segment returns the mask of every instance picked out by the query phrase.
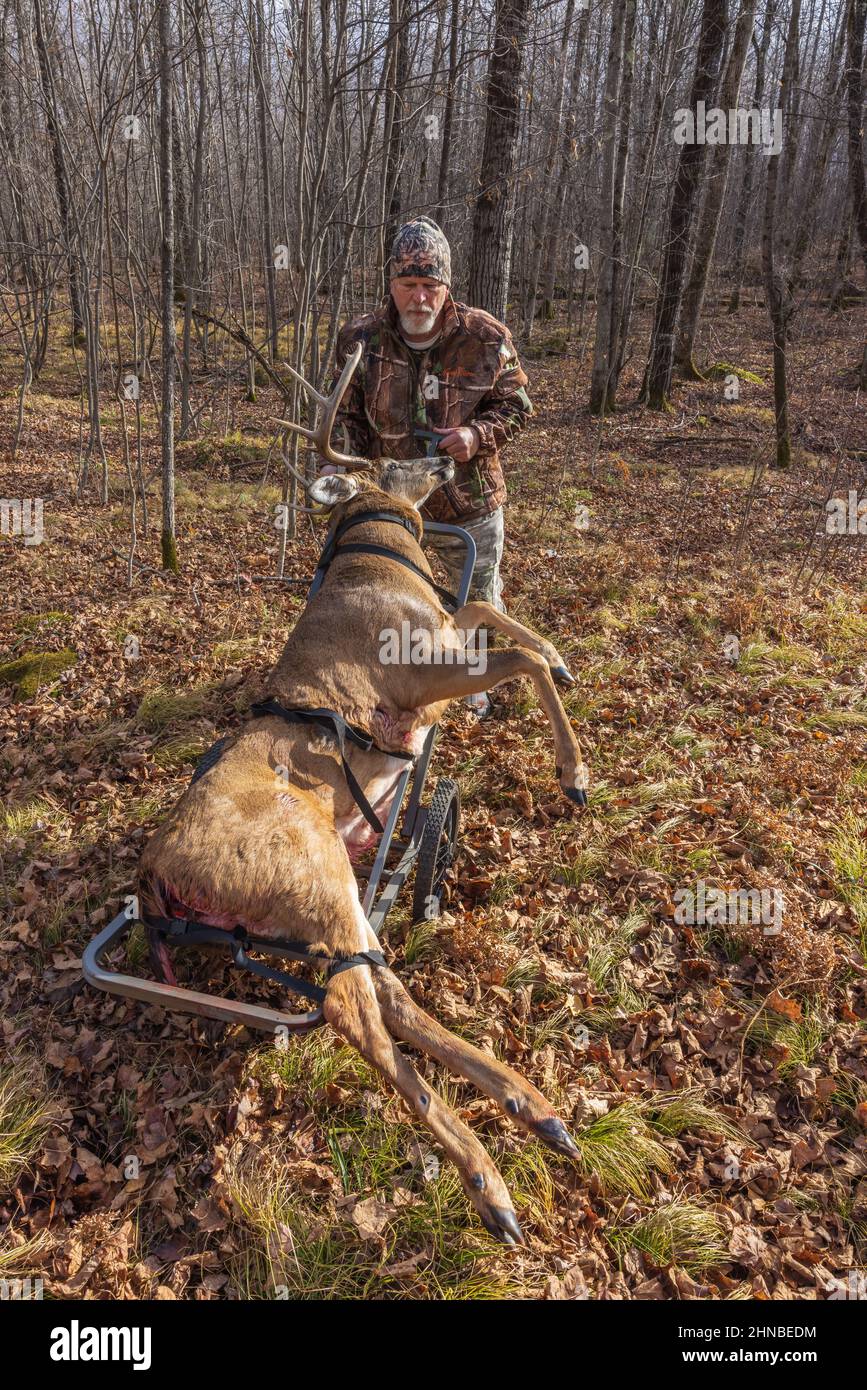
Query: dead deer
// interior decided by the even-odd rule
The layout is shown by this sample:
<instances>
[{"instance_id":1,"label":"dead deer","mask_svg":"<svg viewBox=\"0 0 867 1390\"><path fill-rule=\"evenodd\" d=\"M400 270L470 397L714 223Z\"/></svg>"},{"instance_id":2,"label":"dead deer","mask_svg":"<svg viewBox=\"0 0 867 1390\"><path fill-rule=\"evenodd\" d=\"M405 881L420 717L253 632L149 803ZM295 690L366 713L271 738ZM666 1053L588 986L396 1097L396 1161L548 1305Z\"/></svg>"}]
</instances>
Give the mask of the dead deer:
<instances>
[{"instance_id":1,"label":"dead deer","mask_svg":"<svg viewBox=\"0 0 867 1390\"><path fill-rule=\"evenodd\" d=\"M477 1138L419 1075L395 1039L428 1054L497 1102L507 1116L565 1156L577 1153L567 1129L540 1092L513 1070L444 1028L417 1006L382 958L354 960L358 952L375 952L379 944L362 910L352 862L376 835L370 820L384 819L408 753L416 756L430 726L440 720L450 701L519 676L528 676L551 723L560 785L568 798L584 805L584 776L579 748L551 676L573 681L552 644L484 602L470 602L451 615L440 602L423 549L420 504L454 472L451 461L441 456L405 461L382 460L374 476L371 461L339 455L330 444L337 409L359 357L359 347L328 399L307 388L324 410L318 429L311 431L289 421L278 422L307 436L327 461L350 471L308 482L298 473L315 508L331 513L330 540L343 536L348 522L363 552L337 543L324 581L298 620L268 681L270 696L290 711L332 711L373 739L371 748L348 746L341 762L333 735L275 714L252 718L226 745L211 770L190 785L146 846L141 865L139 894L145 918L178 917L230 931L239 926L268 940L300 940L331 959L340 970L329 977L323 1013L334 1030L374 1065L432 1132L459 1171L464 1188L490 1234L509 1246L523 1238L504 1181ZM518 644L489 654L487 672L458 663L386 665L379 660L381 633L406 623L439 635L441 649L458 647L480 625L490 625ZM156 962L169 983L175 982L165 945L150 932Z\"/></svg>"}]
</instances>

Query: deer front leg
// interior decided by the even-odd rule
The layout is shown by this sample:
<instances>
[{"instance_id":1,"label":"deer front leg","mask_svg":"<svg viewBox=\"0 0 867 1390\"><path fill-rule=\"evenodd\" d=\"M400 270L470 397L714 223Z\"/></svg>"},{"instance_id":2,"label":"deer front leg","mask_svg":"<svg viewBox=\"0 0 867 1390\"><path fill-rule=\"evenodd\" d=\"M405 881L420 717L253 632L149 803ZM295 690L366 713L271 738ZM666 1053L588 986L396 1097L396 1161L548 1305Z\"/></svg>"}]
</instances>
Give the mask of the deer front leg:
<instances>
[{"instance_id":1,"label":"deer front leg","mask_svg":"<svg viewBox=\"0 0 867 1390\"><path fill-rule=\"evenodd\" d=\"M468 633L482 626L492 627L524 649L536 652L546 661L554 679L565 686L570 686L576 683L556 648L534 631L502 612L486 601L470 601L456 612L453 619L455 626Z\"/></svg>"},{"instance_id":2,"label":"deer front leg","mask_svg":"<svg viewBox=\"0 0 867 1390\"><path fill-rule=\"evenodd\" d=\"M399 1050L384 1025L368 967L356 967L331 978L323 1008L328 1022L349 1043L358 1050L403 1097L415 1113L430 1129L448 1157L457 1167L464 1189L486 1228L501 1243L512 1246L523 1242L523 1236L506 1187L495 1165L474 1135L426 1084Z\"/></svg>"},{"instance_id":3,"label":"deer front leg","mask_svg":"<svg viewBox=\"0 0 867 1390\"><path fill-rule=\"evenodd\" d=\"M484 663L472 665L432 664L417 668L418 682L414 689L413 707L428 706L488 690L508 679L523 675L532 679L539 700L550 722L556 753L556 775L564 794L579 806L587 806L587 771L582 761L580 748L554 684L546 658L533 651L518 648L487 653Z\"/></svg>"},{"instance_id":4,"label":"deer front leg","mask_svg":"<svg viewBox=\"0 0 867 1390\"><path fill-rule=\"evenodd\" d=\"M579 1152L564 1124L542 1094L530 1083L507 1066L446 1029L416 1004L400 981L391 971L376 970L373 980L385 1023L392 1034L440 1062L452 1072L463 1077L496 1102L508 1116L560 1154L572 1158ZM372 930L368 928L368 948L379 949L379 944Z\"/></svg>"}]
</instances>

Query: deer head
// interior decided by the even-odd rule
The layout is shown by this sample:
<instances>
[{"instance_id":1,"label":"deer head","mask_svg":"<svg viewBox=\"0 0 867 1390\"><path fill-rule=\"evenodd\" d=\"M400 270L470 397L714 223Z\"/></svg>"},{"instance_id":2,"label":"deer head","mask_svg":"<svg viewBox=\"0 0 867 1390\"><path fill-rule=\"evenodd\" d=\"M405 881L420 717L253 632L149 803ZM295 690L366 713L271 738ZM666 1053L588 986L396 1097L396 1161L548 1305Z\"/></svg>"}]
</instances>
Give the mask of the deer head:
<instances>
[{"instance_id":1,"label":"deer head","mask_svg":"<svg viewBox=\"0 0 867 1390\"><path fill-rule=\"evenodd\" d=\"M348 470L309 481L289 463L290 472L303 486L307 495L317 506L302 509L323 514L364 491L378 489L417 508L441 485L451 480L455 466L447 456L436 456L405 460L380 459L376 461L336 452L330 440L340 405L360 360L363 348L359 342L347 361L331 395L323 396L287 363L283 364L293 377L302 384L314 402L323 409L316 429L310 430L293 421L278 418L275 423L299 434L308 441L328 464Z\"/></svg>"}]
</instances>

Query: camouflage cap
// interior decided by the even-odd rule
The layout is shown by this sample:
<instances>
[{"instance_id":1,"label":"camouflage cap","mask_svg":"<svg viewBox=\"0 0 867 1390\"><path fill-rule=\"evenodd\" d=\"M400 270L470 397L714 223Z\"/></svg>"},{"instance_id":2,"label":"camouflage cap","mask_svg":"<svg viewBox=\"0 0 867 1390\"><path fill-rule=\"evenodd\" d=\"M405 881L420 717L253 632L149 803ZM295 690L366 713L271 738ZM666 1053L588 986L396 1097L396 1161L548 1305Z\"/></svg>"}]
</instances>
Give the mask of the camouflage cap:
<instances>
[{"instance_id":1,"label":"camouflage cap","mask_svg":"<svg viewBox=\"0 0 867 1390\"><path fill-rule=\"evenodd\" d=\"M449 244L441 228L432 220L423 215L401 226L392 244L389 272L390 278L426 277L435 279L448 286L451 279L451 261Z\"/></svg>"}]
</instances>

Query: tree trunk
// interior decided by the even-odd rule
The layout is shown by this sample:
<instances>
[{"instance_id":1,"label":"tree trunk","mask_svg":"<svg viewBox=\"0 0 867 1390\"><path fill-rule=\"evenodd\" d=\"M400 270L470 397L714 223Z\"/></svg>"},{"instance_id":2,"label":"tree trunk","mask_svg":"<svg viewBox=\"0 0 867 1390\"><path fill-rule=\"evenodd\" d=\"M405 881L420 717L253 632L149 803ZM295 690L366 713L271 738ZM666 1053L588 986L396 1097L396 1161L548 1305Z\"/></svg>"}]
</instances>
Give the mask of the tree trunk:
<instances>
[{"instance_id":1,"label":"tree trunk","mask_svg":"<svg viewBox=\"0 0 867 1390\"><path fill-rule=\"evenodd\" d=\"M754 146L748 144L744 151L744 165L743 178L736 216L732 260L732 291L728 309L729 314L736 314L739 308L740 290L743 278L746 235L752 201L753 183L760 151ZM766 5L760 46L752 40L756 56L756 71L753 98L753 109L760 109L764 93L766 65L775 16L776 0L765 0Z\"/></svg>"},{"instance_id":2,"label":"tree trunk","mask_svg":"<svg viewBox=\"0 0 867 1390\"><path fill-rule=\"evenodd\" d=\"M864 261L867 269L867 181L864 162L863 78L865 23L867 16L867 0L849 0L847 19L847 94L849 183L854 223L858 236Z\"/></svg>"},{"instance_id":3,"label":"tree trunk","mask_svg":"<svg viewBox=\"0 0 867 1390\"><path fill-rule=\"evenodd\" d=\"M713 148L709 178L696 236L692 265L683 302L675 358L677 365L692 379L701 379L693 360L697 332L703 306L710 267L712 263L728 176L733 143L731 138ZM725 113L737 107L742 77L749 43L753 30L757 0L743 0L717 104Z\"/></svg>"},{"instance_id":4,"label":"tree trunk","mask_svg":"<svg viewBox=\"0 0 867 1390\"><path fill-rule=\"evenodd\" d=\"M172 123L173 105L172 74L173 52L171 0L158 0L160 71L160 111L159 122L160 196L162 219L161 253L162 381L161 442L162 486L162 530L161 543L163 568L176 572L179 568L175 530L174 423L176 336L174 314L174 213Z\"/></svg>"},{"instance_id":5,"label":"tree trunk","mask_svg":"<svg viewBox=\"0 0 867 1390\"><path fill-rule=\"evenodd\" d=\"M787 191L786 167L791 167L791 153L785 162L781 152L768 155L768 169L762 243L765 290L772 333L776 443L776 466L787 467L791 464L791 442L788 411L787 352L788 321L791 310L791 292L788 270L775 245L778 204L785 206L784 198ZM783 72L779 99L783 114L785 137L790 152L794 149L795 133L789 125L794 89L798 77L798 57L800 0L792 0Z\"/></svg>"},{"instance_id":6,"label":"tree trunk","mask_svg":"<svg viewBox=\"0 0 867 1390\"><path fill-rule=\"evenodd\" d=\"M535 225L524 327L524 336L531 337L536 314L539 280L542 258L550 228L552 204L555 200L555 181L557 169L557 157L562 137L566 71L566 61L574 8L574 0L567 0L560 45L558 72L556 87L555 110L547 143L545 163Z\"/></svg>"},{"instance_id":7,"label":"tree trunk","mask_svg":"<svg viewBox=\"0 0 867 1390\"><path fill-rule=\"evenodd\" d=\"M56 190L67 261L73 338L81 339L84 332L84 315L76 252L73 242L73 229L67 172L60 132L56 97L43 26L41 0L34 0L34 32L53 163Z\"/></svg>"},{"instance_id":8,"label":"tree trunk","mask_svg":"<svg viewBox=\"0 0 867 1390\"><path fill-rule=\"evenodd\" d=\"M675 331L679 312L692 223L705 147L695 142L682 145L673 191L661 281L656 310L648 368L648 403L651 409L661 410L667 408L673 368ZM704 0L697 60L690 101L690 109L696 114L699 102L710 103L714 93L724 44L727 18L727 0Z\"/></svg>"},{"instance_id":9,"label":"tree trunk","mask_svg":"<svg viewBox=\"0 0 867 1390\"><path fill-rule=\"evenodd\" d=\"M614 0L612 15L603 106L603 118L606 135L603 151L601 190L600 245L602 260L598 278L595 344L590 393L590 409L592 413L605 414L608 408L608 395L614 283L614 214L618 115L623 49L624 24L626 12L626 0Z\"/></svg>"},{"instance_id":10,"label":"tree trunk","mask_svg":"<svg viewBox=\"0 0 867 1390\"><path fill-rule=\"evenodd\" d=\"M391 16L390 23L393 45L393 80L389 94L390 110L389 137L386 153L385 176L386 199L385 234L385 252L389 253L393 239L400 227L404 197L403 191L404 133L405 118L404 105L408 76L408 63L405 10L405 0L391 0Z\"/></svg>"},{"instance_id":11,"label":"tree trunk","mask_svg":"<svg viewBox=\"0 0 867 1390\"><path fill-rule=\"evenodd\" d=\"M437 200L434 217L447 232L448 224L446 209L452 145L459 48L460 0L452 0L450 24L449 53L449 66L446 95L444 107L442 139L438 177Z\"/></svg>"},{"instance_id":12,"label":"tree trunk","mask_svg":"<svg viewBox=\"0 0 867 1390\"><path fill-rule=\"evenodd\" d=\"M469 301L501 320L506 316L510 280L514 221L513 181L521 96L521 77L528 24L529 0L498 0L493 46L490 58L486 104L486 120L480 178L481 186L474 209L469 281Z\"/></svg>"},{"instance_id":13,"label":"tree trunk","mask_svg":"<svg viewBox=\"0 0 867 1390\"><path fill-rule=\"evenodd\" d=\"M184 317L182 347L181 438L185 437L191 422L190 394L191 378L191 341L193 314L197 301L201 269L201 219L204 154L204 137L208 106L206 56L202 22L202 0L198 0L193 17L197 58L197 111L189 241L186 249Z\"/></svg>"},{"instance_id":14,"label":"tree trunk","mask_svg":"<svg viewBox=\"0 0 867 1390\"><path fill-rule=\"evenodd\" d=\"M624 211L634 79L636 15L637 9L636 0L627 0L624 36L623 76L620 105L620 123L614 184L612 262L612 303L608 358L609 364L606 409L614 410L622 360L619 350L619 343L622 335L626 293Z\"/></svg>"},{"instance_id":15,"label":"tree trunk","mask_svg":"<svg viewBox=\"0 0 867 1390\"><path fill-rule=\"evenodd\" d=\"M273 233L272 192L267 117L268 95L267 64L268 60L267 39L263 0L255 0L255 15L256 56L254 65L261 182L262 228L262 248L265 277L267 329L267 349L269 358L272 363L276 355L278 326L276 294L275 243Z\"/></svg>"},{"instance_id":16,"label":"tree trunk","mask_svg":"<svg viewBox=\"0 0 867 1390\"><path fill-rule=\"evenodd\" d=\"M576 37L576 45L571 78L571 90L567 118L563 127L558 170L555 182L556 195L550 199L543 242L545 258L541 289L542 302L541 317L546 320L553 317L557 267L562 236L567 193L571 182L570 173L574 173L578 94L588 28L589 10L584 10L580 15ZM574 262L570 257L570 282L574 271Z\"/></svg>"}]
</instances>

